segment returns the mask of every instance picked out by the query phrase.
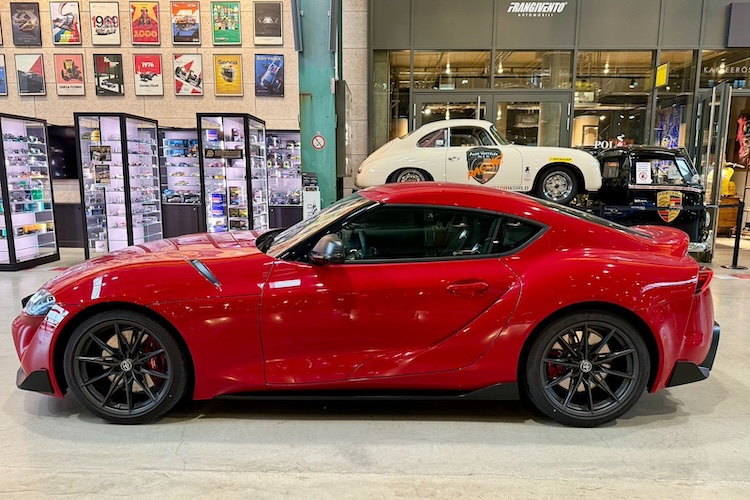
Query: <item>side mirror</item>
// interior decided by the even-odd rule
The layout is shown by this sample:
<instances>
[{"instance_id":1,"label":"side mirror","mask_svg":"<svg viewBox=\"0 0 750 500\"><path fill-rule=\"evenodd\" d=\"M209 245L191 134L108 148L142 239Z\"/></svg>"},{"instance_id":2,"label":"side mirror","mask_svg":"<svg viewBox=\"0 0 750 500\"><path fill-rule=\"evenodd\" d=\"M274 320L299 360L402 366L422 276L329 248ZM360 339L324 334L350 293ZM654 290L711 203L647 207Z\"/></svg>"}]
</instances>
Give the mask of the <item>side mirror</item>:
<instances>
[{"instance_id":1,"label":"side mirror","mask_svg":"<svg viewBox=\"0 0 750 500\"><path fill-rule=\"evenodd\" d=\"M345 255L343 243L339 236L335 234L326 234L314 246L310 253L310 258L313 263L321 264L332 263L343 263L345 260Z\"/></svg>"}]
</instances>

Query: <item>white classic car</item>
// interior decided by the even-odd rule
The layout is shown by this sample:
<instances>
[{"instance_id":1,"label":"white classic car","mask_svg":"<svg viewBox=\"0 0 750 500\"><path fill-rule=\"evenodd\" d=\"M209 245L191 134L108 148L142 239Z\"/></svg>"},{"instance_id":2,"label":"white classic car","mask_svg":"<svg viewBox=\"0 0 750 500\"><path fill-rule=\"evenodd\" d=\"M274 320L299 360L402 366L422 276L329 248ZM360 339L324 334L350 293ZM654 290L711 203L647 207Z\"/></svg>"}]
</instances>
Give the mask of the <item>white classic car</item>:
<instances>
[{"instance_id":1,"label":"white classic car","mask_svg":"<svg viewBox=\"0 0 750 500\"><path fill-rule=\"evenodd\" d=\"M558 147L535 147L515 145L505 140L490 121L472 119L455 119L431 122L403 137L392 140L371 154L359 168L355 184L361 188L393 182L424 181L447 181L483 185L495 188L529 193L550 201L566 204L583 191L596 191L601 187L602 179L599 163L592 155L581 150Z\"/></svg>"}]
</instances>

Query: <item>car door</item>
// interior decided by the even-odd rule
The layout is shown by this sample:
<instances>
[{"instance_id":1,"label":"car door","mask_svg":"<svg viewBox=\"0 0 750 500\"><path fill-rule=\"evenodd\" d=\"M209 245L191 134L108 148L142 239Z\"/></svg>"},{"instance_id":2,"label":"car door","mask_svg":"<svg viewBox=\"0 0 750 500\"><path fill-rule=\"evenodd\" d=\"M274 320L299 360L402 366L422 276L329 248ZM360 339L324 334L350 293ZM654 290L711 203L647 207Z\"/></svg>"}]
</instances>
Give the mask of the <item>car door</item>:
<instances>
[{"instance_id":1,"label":"car door","mask_svg":"<svg viewBox=\"0 0 750 500\"><path fill-rule=\"evenodd\" d=\"M520 190L523 172L521 155L516 148L510 145L498 145L485 128L474 126L462 126L458 127L450 127L445 176L447 181L474 184L513 190Z\"/></svg>"},{"instance_id":2,"label":"car door","mask_svg":"<svg viewBox=\"0 0 750 500\"><path fill-rule=\"evenodd\" d=\"M337 231L344 243L347 260L339 264L317 265L301 261L281 261L273 267L262 296L261 325L267 385L316 383L414 374L457 369L476 361L485 351L513 312L519 293L518 278L497 258L500 218L494 214L445 208L385 205L368 212L356 220L347 222Z\"/></svg>"}]
</instances>

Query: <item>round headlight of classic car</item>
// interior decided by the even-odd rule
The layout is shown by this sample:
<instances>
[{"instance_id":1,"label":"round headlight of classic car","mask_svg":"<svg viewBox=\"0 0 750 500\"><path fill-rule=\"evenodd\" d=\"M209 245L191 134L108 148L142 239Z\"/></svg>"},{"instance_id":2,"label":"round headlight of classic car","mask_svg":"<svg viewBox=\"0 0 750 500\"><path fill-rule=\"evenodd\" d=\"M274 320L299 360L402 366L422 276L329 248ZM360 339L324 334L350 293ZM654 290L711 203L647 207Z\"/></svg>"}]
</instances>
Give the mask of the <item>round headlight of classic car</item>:
<instances>
[{"instance_id":1,"label":"round headlight of classic car","mask_svg":"<svg viewBox=\"0 0 750 500\"><path fill-rule=\"evenodd\" d=\"M30 316L44 316L48 313L55 303L55 297L50 292L45 289L41 289L34 293L24 307L24 313Z\"/></svg>"}]
</instances>

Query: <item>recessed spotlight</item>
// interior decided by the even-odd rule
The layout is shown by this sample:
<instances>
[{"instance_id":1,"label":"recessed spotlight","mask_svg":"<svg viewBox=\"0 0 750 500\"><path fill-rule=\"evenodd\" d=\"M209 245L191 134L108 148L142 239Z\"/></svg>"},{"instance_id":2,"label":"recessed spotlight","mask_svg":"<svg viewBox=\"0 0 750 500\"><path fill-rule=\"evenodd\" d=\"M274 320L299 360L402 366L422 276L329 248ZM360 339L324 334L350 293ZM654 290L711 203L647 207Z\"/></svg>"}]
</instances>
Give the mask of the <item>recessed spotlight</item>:
<instances>
[{"instance_id":1,"label":"recessed spotlight","mask_svg":"<svg viewBox=\"0 0 750 500\"><path fill-rule=\"evenodd\" d=\"M468 79L463 79L461 83L464 85L468 84Z\"/></svg>"},{"instance_id":2,"label":"recessed spotlight","mask_svg":"<svg viewBox=\"0 0 750 500\"><path fill-rule=\"evenodd\" d=\"M600 115L599 120L602 121L606 120L606 115Z\"/></svg>"}]
</instances>

